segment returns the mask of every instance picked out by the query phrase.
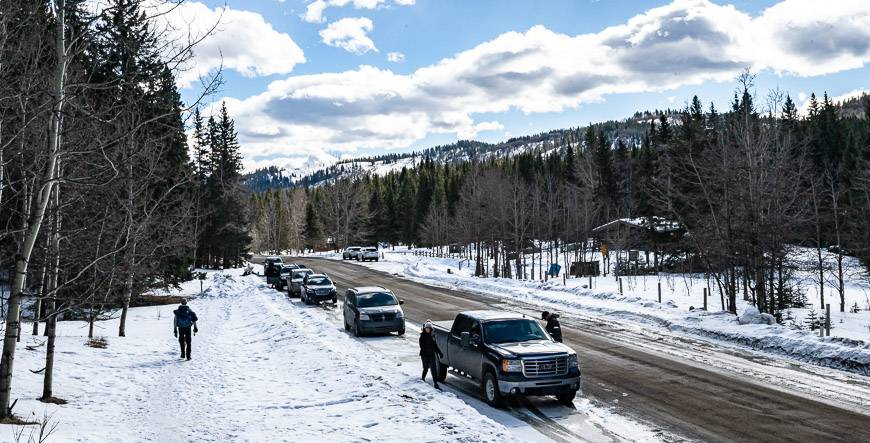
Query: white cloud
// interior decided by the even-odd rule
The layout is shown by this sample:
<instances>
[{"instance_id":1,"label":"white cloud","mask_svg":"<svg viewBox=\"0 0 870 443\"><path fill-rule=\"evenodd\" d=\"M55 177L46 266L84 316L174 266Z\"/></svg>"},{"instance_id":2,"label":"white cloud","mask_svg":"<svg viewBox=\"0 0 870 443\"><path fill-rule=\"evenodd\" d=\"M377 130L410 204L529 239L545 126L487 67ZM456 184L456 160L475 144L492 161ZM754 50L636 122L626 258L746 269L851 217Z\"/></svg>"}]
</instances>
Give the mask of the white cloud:
<instances>
[{"instance_id":1,"label":"white cloud","mask_svg":"<svg viewBox=\"0 0 870 443\"><path fill-rule=\"evenodd\" d=\"M538 25L524 32L508 32L475 47L405 75L369 65L342 72L295 76L272 83L266 91L254 97L227 102L239 123L245 155L266 156L277 152L310 153L332 151L351 152L360 148L404 148L430 134L454 134L468 138L481 131L500 129L496 122L475 122L474 116L516 110L526 113L555 112L603 99L608 94L670 90L707 81L731 81L745 66L801 75L817 75L864 65L870 60L870 26L863 26L870 17L870 8L855 7L865 1L820 2L800 0L786 0L754 18L730 6L721 6L705 0L681 0L651 10L594 34L566 35ZM806 40L807 33L828 23L844 27L849 33L827 32L818 40L828 51L812 47ZM338 31L329 41L346 43L348 50L365 51L369 43L353 44ZM360 31L354 35L366 37L366 26ZM811 58L804 56L807 50L814 52ZM812 21L813 13L823 18Z\"/></svg>"},{"instance_id":2,"label":"white cloud","mask_svg":"<svg viewBox=\"0 0 870 443\"><path fill-rule=\"evenodd\" d=\"M363 17L357 18L345 18L329 24L327 28L320 31L319 35L321 36L323 42L328 45L338 47L359 55L370 51L379 52L372 41L367 34L373 30L374 26L370 19Z\"/></svg>"},{"instance_id":3,"label":"white cloud","mask_svg":"<svg viewBox=\"0 0 870 443\"><path fill-rule=\"evenodd\" d=\"M404 54L400 52L388 52L387 57L388 61L394 63L400 63L404 62L405 58Z\"/></svg>"},{"instance_id":4,"label":"white cloud","mask_svg":"<svg viewBox=\"0 0 870 443\"><path fill-rule=\"evenodd\" d=\"M164 2L155 2L148 14L154 17L154 27L160 32L167 32L178 47L205 37L193 48L193 58L182 67L177 79L180 87L189 87L200 78L219 68L236 71L247 77L263 76L290 73L296 65L306 61L303 51L288 34L277 31L259 13L220 7L212 9L200 2L189 1L177 5ZM213 33L208 33L216 26Z\"/></svg>"},{"instance_id":5,"label":"white cloud","mask_svg":"<svg viewBox=\"0 0 870 443\"><path fill-rule=\"evenodd\" d=\"M305 13L301 16L304 21L312 23L322 23L326 21L324 14L325 10L331 7L344 7L350 4L356 9L376 9L387 5L387 0L315 0L307 5ZM394 0L394 4L402 6L409 6L415 4L415 0Z\"/></svg>"}]
</instances>

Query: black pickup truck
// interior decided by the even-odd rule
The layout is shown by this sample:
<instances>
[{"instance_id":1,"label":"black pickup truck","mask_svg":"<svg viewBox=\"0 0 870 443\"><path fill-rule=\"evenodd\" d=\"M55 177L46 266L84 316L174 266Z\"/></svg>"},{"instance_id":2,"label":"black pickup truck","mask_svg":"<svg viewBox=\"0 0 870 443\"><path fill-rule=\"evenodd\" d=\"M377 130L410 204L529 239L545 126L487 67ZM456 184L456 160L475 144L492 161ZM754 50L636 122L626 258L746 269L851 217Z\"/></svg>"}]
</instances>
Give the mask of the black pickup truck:
<instances>
[{"instance_id":1,"label":"black pickup truck","mask_svg":"<svg viewBox=\"0 0 870 443\"><path fill-rule=\"evenodd\" d=\"M452 321L434 323L433 332L437 344L443 355L439 362L438 375L442 382L446 378L447 369L451 368L480 382L486 402L495 407L500 407L508 395L555 395L562 404L571 404L582 383L578 355L568 346L555 342L552 338L536 320L519 314L495 311L467 311L461 313Z\"/></svg>"}]
</instances>

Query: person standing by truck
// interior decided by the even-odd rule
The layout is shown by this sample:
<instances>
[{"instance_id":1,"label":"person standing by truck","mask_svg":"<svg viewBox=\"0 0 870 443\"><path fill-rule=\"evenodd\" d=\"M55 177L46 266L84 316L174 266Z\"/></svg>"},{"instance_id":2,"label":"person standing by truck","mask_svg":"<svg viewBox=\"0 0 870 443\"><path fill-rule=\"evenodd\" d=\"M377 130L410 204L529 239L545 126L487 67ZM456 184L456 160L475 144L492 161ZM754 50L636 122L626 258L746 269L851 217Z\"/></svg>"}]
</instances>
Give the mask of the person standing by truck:
<instances>
[{"instance_id":1,"label":"person standing by truck","mask_svg":"<svg viewBox=\"0 0 870 443\"><path fill-rule=\"evenodd\" d=\"M443 353L438 347L432 334L433 329L431 320L427 320L425 323L419 339L420 353L423 367L422 380L425 381L427 373L431 368L431 372L435 388L441 390L438 384L438 367L436 356L443 358Z\"/></svg>"},{"instance_id":2,"label":"person standing by truck","mask_svg":"<svg viewBox=\"0 0 870 443\"><path fill-rule=\"evenodd\" d=\"M547 312L549 311L543 311L542 316L542 320L545 320L547 322L545 328L546 330L556 342L562 343L562 334L560 324L558 320L558 314Z\"/></svg>"},{"instance_id":3,"label":"person standing by truck","mask_svg":"<svg viewBox=\"0 0 870 443\"><path fill-rule=\"evenodd\" d=\"M194 334L198 331L196 323L198 319L195 313L187 305L187 300L182 299L180 306L174 312L174 335L178 338L181 349L181 358L191 360L191 348L192 342L191 329Z\"/></svg>"}]
</instances>

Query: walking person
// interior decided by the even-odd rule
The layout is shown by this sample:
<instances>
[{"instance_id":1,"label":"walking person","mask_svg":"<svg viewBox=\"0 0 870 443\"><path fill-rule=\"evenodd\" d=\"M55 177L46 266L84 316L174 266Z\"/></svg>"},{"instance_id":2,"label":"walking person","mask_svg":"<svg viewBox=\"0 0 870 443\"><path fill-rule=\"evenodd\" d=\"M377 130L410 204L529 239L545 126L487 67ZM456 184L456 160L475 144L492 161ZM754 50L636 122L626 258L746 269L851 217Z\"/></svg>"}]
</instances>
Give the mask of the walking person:
<instances>
[{"instance_id":1,"label":"walking person","mask_svg":"<svg viewBox=\"0 0 870 443\"><path fill-rule=\"evenodd\" d=\"M191 332L195 333L198 332L197 325L197 316L187 305L187 300L182 299L180 307L174 311L174 334L179 340L181 351L181 358L191 360L191 354L192 336Z\"/></svg>"},{"instance_id":2,"label":"walking person","mask_svg":"<svg viewBox=\"0 0 870 443\"><path fill-rule=\"evenodd\" d=\"M427 373L431 368L434 387L439 390L441 390L438 384L438 366L436 356L443 358L443 353L438 347L433 335L432 324L431 320L427 320L425 323L419 339L420 353L423 367L422 380L425 381Z\"/></svg>"},{"instance_id":3,"label":"walking person","mask_svg":"<svg viewBox=\"0 0 870 443\"><path fill-rule=\"evenodd\" d=\"M547 332L551 335L556 342L562 342L562 334L560 324L558 320L558 314L548 312L547 310L542 313L542 320L546 320L546 324L545 328Z\"/></svg>"}]
</instances>

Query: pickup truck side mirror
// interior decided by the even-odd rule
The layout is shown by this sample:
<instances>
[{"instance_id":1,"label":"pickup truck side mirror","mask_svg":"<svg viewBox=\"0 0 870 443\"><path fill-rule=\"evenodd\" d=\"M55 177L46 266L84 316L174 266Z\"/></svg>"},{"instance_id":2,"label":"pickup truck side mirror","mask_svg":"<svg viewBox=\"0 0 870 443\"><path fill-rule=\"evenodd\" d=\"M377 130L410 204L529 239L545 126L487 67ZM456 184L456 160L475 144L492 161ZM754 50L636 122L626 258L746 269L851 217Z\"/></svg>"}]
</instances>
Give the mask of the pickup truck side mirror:
<instances>
[{"instance_id":1,"label":"pickup truck side mirror","mask_svg":"<svg viewBox=\"0 0 870 443\"><path fill-rule=\"evenodd\" d=\"M476 334L470 337L470 345L474 347L476 347L480 346L481 342L480 335Z\"/></svg>"},{"instance_id":2,"label":"pickup truck side mirror","mask_svg":"<svg viewBox=\"0 0 870 443\"><path fill-rule=\"evenodd\" d=\"M400 305L402 305L406 302L402 299L400 299L399 302Z\"/></svg>"},{"instance_id":3,"label":"pickup truck side mirror","mask_svg":"<svg viewBox=\"0 0 870 443\"><path fill-rule=\"evenodd\" d=\"M465 348L469 347L471 339L470 338L470 333L468 332L462 332L460 336L461 344L461 348Z\"/></svg>"}]
</instances>

